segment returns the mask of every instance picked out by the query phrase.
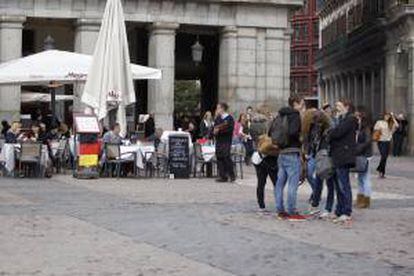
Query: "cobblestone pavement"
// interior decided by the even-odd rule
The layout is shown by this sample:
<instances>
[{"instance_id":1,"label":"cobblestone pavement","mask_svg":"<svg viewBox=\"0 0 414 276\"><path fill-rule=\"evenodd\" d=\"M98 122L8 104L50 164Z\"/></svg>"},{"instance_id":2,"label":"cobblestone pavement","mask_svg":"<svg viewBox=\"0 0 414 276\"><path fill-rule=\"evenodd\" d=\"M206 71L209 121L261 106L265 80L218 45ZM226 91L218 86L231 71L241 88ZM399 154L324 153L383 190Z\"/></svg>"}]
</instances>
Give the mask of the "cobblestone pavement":
<instances>
[{"instance_id":1,"label":"cobblestone pavement","mask_svg":"<svg viewBox=\"0 0 414 276\"><path fill-rule=\"evenodd\" d=\"M355 210L353 228L345 228L328 222L316 220L294 223L276 220L273 214L264 216L256 213L254 172L250 167L245 178L236 184L217 184L210 179L173 180L155 179L101 179L92 181L76 180L67 175L57 176L49 180L0 178L0 275L247 275L414 275L414 159L403 158L390 160L389 177L384 180L374 179L373 207L369 210ZM300 187L299 207L305 210L309 189L307 184ZM274 208L272 191L269 186L267 197L269 208Z\"/></svg>"}]
</instances>

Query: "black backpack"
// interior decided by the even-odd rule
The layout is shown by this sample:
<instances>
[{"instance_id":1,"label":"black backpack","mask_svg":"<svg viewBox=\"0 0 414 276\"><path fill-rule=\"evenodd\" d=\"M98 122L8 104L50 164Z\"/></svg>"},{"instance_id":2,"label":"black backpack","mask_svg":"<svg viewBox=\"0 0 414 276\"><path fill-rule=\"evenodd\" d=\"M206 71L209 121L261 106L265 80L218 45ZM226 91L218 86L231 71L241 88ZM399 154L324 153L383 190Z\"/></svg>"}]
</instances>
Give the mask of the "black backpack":
<instances>
[{"instance_id":1,"label":"black backpack","mask_svg":"<svg viewBox=\"0 0 414 276\"><path fill-rule=\"evenodd\" d=\"M281 115L279 114L274 120L272 123L271 130L270 128L269 134L274 144L278 145L278 147L283 149L284 148L288 147L289 143L289 127L288 116L286 115Z\"/></svg>"}]
</instances>

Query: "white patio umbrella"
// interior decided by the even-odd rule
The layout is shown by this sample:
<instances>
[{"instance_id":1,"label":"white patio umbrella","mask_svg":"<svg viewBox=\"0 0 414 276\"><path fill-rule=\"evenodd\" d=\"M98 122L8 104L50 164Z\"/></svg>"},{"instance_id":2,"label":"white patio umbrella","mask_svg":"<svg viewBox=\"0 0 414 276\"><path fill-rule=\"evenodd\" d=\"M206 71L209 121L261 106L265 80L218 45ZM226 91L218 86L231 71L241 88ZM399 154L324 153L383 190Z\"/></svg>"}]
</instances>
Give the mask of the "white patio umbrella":
<instances>
[{"instance_id":1,"label":"white patio umbrella","mask_svg":"<svg viewBox=\"0 0 414 276\"><path fill-rule=\"evenodd\" d=\"M126 134L126 116L125 107L136 101L131 72L129 51L122 5L120 0L108 0L106 4L101 27L94 53L91 67L82 97L82 102L94 108L97 112L98 118L102 119L106 117L109 110L118 108L117 116L117 120L121 127L122 134Z\"/></svg>"},{"instance_id":2,"label":"white patio umbrella","mask_svg":"<svg viewBox=\"0 0 414 276\"><path fill-rule=\"evenodd\" d=\"M85 82L92 63L92 56L88 55L56 50L48 50L42 52L0 64L0 84L46 84L52 81L62 83ZM133 64L131 63L132 79L161 79L161 70Z\"/></svg>"},{"instance_id":3,"label":"white patio umbrella","mask_svg":"<svg viewBox=\"0 0 414 276\"><path fill-rule=\"evenodd\" d=\"M50 94L34 92L26 91L22 91L21 98L21 102L23 103L42 102L51 102L52 100L52 95ZM65 101L73 101L74 97L73 95L56 95L55 98L56 102Z\"/></svg>"}]
</instances>

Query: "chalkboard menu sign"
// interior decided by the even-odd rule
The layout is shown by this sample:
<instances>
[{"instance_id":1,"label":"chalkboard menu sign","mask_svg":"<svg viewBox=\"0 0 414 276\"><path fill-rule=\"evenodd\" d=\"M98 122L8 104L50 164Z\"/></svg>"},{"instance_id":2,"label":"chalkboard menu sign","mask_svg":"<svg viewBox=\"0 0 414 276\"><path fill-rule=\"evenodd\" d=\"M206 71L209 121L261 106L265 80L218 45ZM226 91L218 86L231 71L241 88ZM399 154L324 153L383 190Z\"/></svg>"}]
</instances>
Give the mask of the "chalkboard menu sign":
<instances>
[{"instance_id":1,"label":"chalkboard menu sign","mask_svg":"<svg viewBox=\"0 0 414 276\"><path fill-rule=\"evenodd\" d=\"M169 160L170 174L174 175L174 178L190 178L190 159L189 144L189 140L188 136L174 136L172 135L168 137L169 141L168 143L169 149Z\"/></svg>"}]
</instances>

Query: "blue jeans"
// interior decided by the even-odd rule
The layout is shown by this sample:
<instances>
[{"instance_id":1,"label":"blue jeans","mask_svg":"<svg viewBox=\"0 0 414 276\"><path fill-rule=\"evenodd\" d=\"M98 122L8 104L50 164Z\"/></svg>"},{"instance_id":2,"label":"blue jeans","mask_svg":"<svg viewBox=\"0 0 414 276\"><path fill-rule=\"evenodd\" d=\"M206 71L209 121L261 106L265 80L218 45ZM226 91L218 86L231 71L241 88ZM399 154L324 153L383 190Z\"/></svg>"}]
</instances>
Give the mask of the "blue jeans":
<instances>
[{"instance_id":1,"label":"blue jeans","mask_svg":"<svg viewBox=\"0 0 414 276\"><path fill-rule=\"evenodd\" d=\"M371 160L368 160L368 167L366 172L362 173L358 173L358 185L359 191L358 193L363 195L367 197L370 197L372 193L371 182L371 173L370 168Z\"/></svg>"},{"instance_id":2,"label":"blue jeans","mask_svg":"<svg viewBox=\"0 0 414 276\"><path fill-rule=\"evenodd\" d=\"M278 160L278 165L279 169L278 174L278 178L276 184L275 194L276 206L277 212L285 212L284 203L284 189L287 182L288 184L287 213L292 214L296 212L297 189L299 185L301 170L301 162L299 154L280 154Z\"/></svg>"},{"instance_id":3,"label":"blue jeans","mask_svg":"<svg viewBox=\"0 0 414 276\"><path fill-rule=\"evenodd\" d=\"M335 186L337 197L337 204L335 213L338 216L344 215L351 216L352 212L352 193L350 181L350 175L349 168L335 168Z\"/></svg>"},{"instance_id":4,"label":"blue jeans","mask_svg":"<svg viewBox=\"0 0 414 276\"><path fill-rule=\"evenodd\" d=\"M307 179L312 189L312 194L310 200L310 204L314 207L318 207L320 203L323 189L323 181L320 177L316 176L316 159L310 156L307 163ZM327 198L325 208L326 211L331 212L333 207L334 199L334 190L335 182L333 177L326 180L327 190Z\"/></svg>"}]
</instances>

